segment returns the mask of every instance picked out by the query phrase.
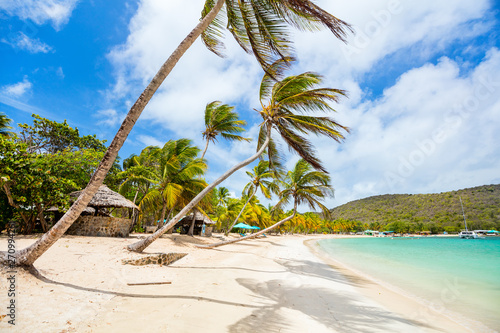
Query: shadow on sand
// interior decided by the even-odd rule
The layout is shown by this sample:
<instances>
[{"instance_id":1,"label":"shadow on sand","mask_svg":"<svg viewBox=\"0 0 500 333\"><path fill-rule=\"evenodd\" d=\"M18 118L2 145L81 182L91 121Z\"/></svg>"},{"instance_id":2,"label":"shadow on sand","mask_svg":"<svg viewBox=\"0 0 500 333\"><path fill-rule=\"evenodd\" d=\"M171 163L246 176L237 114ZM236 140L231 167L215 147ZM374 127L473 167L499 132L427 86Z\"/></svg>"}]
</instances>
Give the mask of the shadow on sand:
<instances>
[{"instance_id":1,"label":"shadow on sand","mask_svg":"<svg viewBox=\"0 0 500 333\"><path fill-rule=\"evenodd\" d=\"M314 287L306 285L292 285L282 280L274 280L262 282L254 279L236 279L239 284L256 294L264 305L254 310L251 315L240 320L229 327L229 332L281 332L290 330L288 319L283 316L283 312L297 311L323 325L327 328L339 332L388 332L388 325L405 324L416 329L430 328L429 324L403 318L377 307L367 306L358 300L343 293L335 293L328 289Z\"/></svg>"}]
</instances>

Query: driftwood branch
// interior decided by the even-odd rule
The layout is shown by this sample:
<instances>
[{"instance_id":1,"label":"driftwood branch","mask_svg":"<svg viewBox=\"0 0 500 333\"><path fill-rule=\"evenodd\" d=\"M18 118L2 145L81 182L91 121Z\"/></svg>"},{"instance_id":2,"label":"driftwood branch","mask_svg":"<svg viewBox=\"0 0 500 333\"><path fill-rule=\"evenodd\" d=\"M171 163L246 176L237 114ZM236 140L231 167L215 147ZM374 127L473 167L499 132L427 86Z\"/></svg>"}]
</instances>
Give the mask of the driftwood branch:
<instances>
[{"instance_id":1,"label":"driftwood branch","mask_svg":"<svg viewBox=\"0 0 500 333\"><path fill-rule=\"evenodd\" d=\"M167 284L171 284L171 282L169 281L166 281L162 282L149 282L133 283L128 283L126 284L130 286L145 285L158 285Z\"/></svg>"}]
</instances>

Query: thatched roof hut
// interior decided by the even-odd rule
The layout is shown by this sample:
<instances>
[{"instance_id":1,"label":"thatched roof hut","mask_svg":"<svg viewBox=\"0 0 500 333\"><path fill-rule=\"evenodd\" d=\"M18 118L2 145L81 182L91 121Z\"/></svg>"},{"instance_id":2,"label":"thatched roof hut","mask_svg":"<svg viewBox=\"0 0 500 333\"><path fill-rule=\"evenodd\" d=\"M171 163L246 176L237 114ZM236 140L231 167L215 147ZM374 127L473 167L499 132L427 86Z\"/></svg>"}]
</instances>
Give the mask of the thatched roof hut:
<instances>
[{"instance_id":1,"label":"thatched roof hut","mask_svg":"<svg viewBox=\"0 0 500 333\"><path fill-rule=\"evenodd\" d=\"M209 218L198 211L196 211L195 216L195 224L208 224L210 225L217 224ZM188 215L187 215L178 222L178 224L191 224L193 217L193 213L192 213Z\"/></svg>"},{"instance_id":2,"label":"thatched roof hut","mask_svg":"<svg viewBox=\"0 0 500 333\"><path fill-rule=\"evenodd\" d=\"M118 193L111 190L106 185L101 185L81 216L73 223L66 233L71 235L90 236L125 237L127 237L133 225L133 219L113 217L108 210L108 208L120 208L139 209L135 204ZM78 198L82 191L70 193L70 197L74 199Z\"/></svg>"},{"instance_id":3,"label":"thatched roof hut","mask_svg":"<svg viewBox=\"0 0 500 333\"><path fill-rule=\"evenodd\" d=\"M129 200L124 197L120 194L111 190L105 185L101 185L96 193L89 203L87 207L93 207L97 209L102 208L116 207L119 208L130 208L139 210L139 207ZM78 191L70 193L70 197L77 199L82 191Z\"/></svg>"},{"instance_id":4,"label":"thatched roof hut","mask_svg":"<svg viewBox=\"0 0 500 333\"><path fill-rule=\"evenodd\" d=\"M217 224L206 216L200 212L196 210L194 214L194 220L193 233L198 235L202 235L204 230L203 225L207 225L209 229L209 233L211 236L211 226ZM178 222L174 227L174 229L181 228L181 234L188 233L190 227L193 222L193 212L192 214L187 215Z\"/></svg>"}]
</instances>

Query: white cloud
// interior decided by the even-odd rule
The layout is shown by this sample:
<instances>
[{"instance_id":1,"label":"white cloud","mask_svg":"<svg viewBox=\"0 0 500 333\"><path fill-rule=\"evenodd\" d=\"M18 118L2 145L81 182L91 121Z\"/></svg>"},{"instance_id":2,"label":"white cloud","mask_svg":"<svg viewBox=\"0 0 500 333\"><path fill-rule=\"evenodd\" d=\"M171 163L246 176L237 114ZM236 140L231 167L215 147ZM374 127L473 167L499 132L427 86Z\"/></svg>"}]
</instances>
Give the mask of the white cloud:
<instances>
[{"instance_id":1,"label":"white cloud","mask_svg":"<svg viewBox=\"0 0 500 333\"><path fill-rule=\"evenodd\" d=\"M63 71L62 67L58 67L56 71L56 74L59 78L64 79L65 77L65 75Z\"/></svg>"},{"instance_id":2,"label":"white cloud","mask_svg":"<svg viewBox=\"0 0 500 333\"><path fill-rule=\"evenodd\" d=\"M113 127L117 126L124 118L124 115L119 114L116 110L112 109L103 109L105 110L100 110L96 113L95 117L99 119L98 124Z\"/></svg>"},{"instance_id":3,"label":"white cloud","mask_svg":"<svg viewBox=\"0 0 500 333\"><path fill-rule=\"evenodd\" d=\"M459 65L447 58L442 58L438 64L413 69L402 75L396 84L385 91L382 97L374 101L368 101L351 110L344 110L350 115L349 124L354 130L339 150L323 141L317 143L333 177L337 190L337 203L382 193L424 193L444 191L490 183L495 179L500 168L497 134L500 128L496 119L500 119L500 63L500 50L492 49L484 60L467 75L461 75Z\"/></svg>"},{"instance_id":4,"label":"white cloud","mask_svg":"<svg viewBox=\"0 0 500 333\"><path fill-rule=\"evenodd\" d=\"M480 100L479 116L471 116L434 148L410 174L390 187L386 179L386 172L397 172L404 159L415 159L429 138L445 124L457 101L465 102L487 73L498 75L497 65L498 51L493 49L484 61L465 75L460 64L444 56L437 64L425 63L437 56L447 54L447 48L458 40L465 41L485 33L491 26L488 16L490 1L471 2L466 0L448 1L425 0L417 2L386 0L339 2L320 0L318 4L353 25L358 34L349 38L349 45L345 47L327 31L316 33L297 33L295 37L299 61L294 73L312 70L325 75L325 85L348 90L350 98L342 100L335 118L353 130L341 147L333 142L315 139L320 155L331 172L337 199L327 202L329 206L370 195L397 192L439 191L480 184L492 179L493 169L500 169L492 135L498 128L493 120L498 114L498 101L492 93L488 100ZM248 126L255 130L258 121L250 110L259 108L258 87L262 72L254 59L242 52L229 35L226 41L227 59L220 59L206 50L199 39L185 54L146 108L137 125L138 137L154 125L171 132L172 138L189 137L202 147L203 113L206 103L217 100L236 105L243 118L256 121ZM116 69L116 82L109 95L131 105L168 56L198 22L202 0L191 1L188 7L185 3L156 0L142 0L129 25L130 33L125 43L114 48L107 57ZM370 99L369 92L361 88L366 75L385 68L375 67L390 56L405 62L404 74L379 97ZM252 150L249 146L222 144L210 147L207 155L210 167L208 179L213 179ZM245 172L238 172L223 185L238 194L247 181ZM474 160L489 162L474 169ZM289 156L288 167L297 159ZM389 66L401 66L396 62Z\"/></svg>"},{"instance_id":5,"label":"white cloud","mask_svg":"<svg viewBox=\"0 0 500 333\"><path fill-rule=\"evenodd\" d=\"M139 135L138 137L137 135L137 140L143 144L144 144L144 147L149 146L154 146L163 147L166 142L164 142L154 137L147 135Z\"/></svg>"},{"instance_id":6,"label":"white cloud","mask_svg":"<svg viewBox=\"0 0 500 333\"><path fill-rule=\"evenodd\" d=\"M2 39L1 42L11 45L13 48L27 51L31 53L47 53L52 51L52 47L42 42L38 39L34 39L29 37L22 32L19 32L15 38L11 40Z\"/></svg>"},{"instance_id":7,"label":"white cloud","mask_svg":"<svg viewBox=\"0 0 500 333\"><path fill-rule=\"evenodd\" d=\"M32 83L25 77L23 81L15 84L3 86L0 90L3 94L12 97L16 98L20 97L31 90L32 86Z\"/></svg>"},{"instance_id":8,"label":"white cloud","mask_svg":"<svg viewBox=\"0 0 500 333\"><path fill-rule=\"evenodd\" d=\"M61 26L67 23L72 12L79 0L25 0L21 1L5 0L0 0L0 8L12 16L17 16L21 19L24 20L28 19L39 25L50 22L55 29L59 30Z\"/></svg>"}]
</instances>

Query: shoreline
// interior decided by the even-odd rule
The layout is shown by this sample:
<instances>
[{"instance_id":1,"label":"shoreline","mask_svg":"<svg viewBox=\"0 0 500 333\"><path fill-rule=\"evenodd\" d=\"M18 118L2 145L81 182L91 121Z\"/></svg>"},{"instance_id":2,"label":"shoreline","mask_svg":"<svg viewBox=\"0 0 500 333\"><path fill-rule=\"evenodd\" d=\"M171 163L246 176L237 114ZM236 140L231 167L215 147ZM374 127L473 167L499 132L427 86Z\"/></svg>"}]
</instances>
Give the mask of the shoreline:
<instances>
[{"instance_id":1,"label":"shoreline","mask_svg":"<svg viewBox=\"0 0 500 333\"><path fill-rule=\"evenodd\" d=\"M6 319L0 320L0 329L22 332L133 332L147 329L151 332L309 332L470 332L442 315L435 316L429 323L422 318L411 318L401 311L399 298L392 297L387 306L379 299L371 297L359 286L368 280L354 275L344 275L345 271L338 267L333 268L303 242L329 238L322 235L304 235L269 236L209 250L196 248L193 244L216 242L218 238L192 237L175 234L159 238L142 254L129 252L124 247L136 241L138 235L128 238L64 236L34 264L40 275L34 276L19 269L16 277L18 294L16 326L14 330L7 324ZM184 253L188 255L169 266L150 265L136 266L122 264L122 259L136 259L151 254L168 252ZM2 272L0 307L8 304L4 271ZM16 237L17 248L21 249L33 242L34 238ZM8 240L0 236L0 250L5 250ZM138 283L170 283L157 285L130 285Z\"/></svg>"},{"instance_id":2,"label":"shoreline","mask_svg":"<svg viewBox=\"0 0 500 333\"><path fill-rule=\"evenodd\" d=\"M408 291L395 286L385 281L382 281L371 276L352 267L341 260L339 260L332 255L321 248L318 242L322 240L341 238L357 238L357 236L347 236L341 237L327 237L315 240L306 240L304 243L312 252L334 268L342 272L346 277L365 280L364 284L359 286L358 290L371 298L378 301L392 311L399 313L404 316L410 318L414 318L418 317L427 322L432 322L438 315L446 318L454 323L458 326L471 332L499 332L478 321L464 315L445 308L442 301L437 295L434 301L418 296Z\"/></svg>"}]
</instances>

